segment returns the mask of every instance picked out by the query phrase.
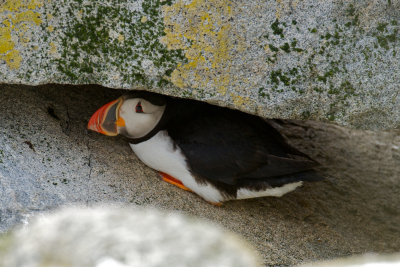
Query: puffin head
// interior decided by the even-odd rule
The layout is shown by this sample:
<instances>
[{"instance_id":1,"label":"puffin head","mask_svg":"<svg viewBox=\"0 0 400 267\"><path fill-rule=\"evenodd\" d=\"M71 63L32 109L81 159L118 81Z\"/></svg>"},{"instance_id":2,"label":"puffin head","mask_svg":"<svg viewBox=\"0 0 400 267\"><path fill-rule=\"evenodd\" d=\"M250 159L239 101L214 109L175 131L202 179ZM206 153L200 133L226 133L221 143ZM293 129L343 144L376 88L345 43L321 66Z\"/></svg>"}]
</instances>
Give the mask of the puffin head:
<instances>
[{"instance_id":1,"label":"puffin head","mask_svg":"<svg viewBox=\"0 0 400 267\"><path fill-rule=\"evenodd\" d=\"M134 94L123 96L103 106L94 113L90 119L88 125L88 129L110 136L115 136L119 134L131 139L139 139L145 137L154 130L160 121L164 113L166 106L166 99L162 96L146 92L139 92Z\"/></svg>"}]
</instances>

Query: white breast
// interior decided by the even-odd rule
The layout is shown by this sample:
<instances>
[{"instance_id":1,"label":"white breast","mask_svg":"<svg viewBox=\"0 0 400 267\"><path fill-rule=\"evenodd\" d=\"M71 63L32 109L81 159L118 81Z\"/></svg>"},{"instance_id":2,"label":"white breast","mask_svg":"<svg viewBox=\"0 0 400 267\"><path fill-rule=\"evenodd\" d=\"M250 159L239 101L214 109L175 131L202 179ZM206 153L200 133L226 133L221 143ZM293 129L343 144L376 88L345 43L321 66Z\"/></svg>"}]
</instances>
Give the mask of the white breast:
<instances>
[{"instance_id":1,"label":"white breast","mask_svg":"<svg viewBox=\"0 0 400 267\"><path fill-rule=\"evenodd\" d=\"M131 148L140 159L142 161L148 166L156 170L169 174L182 182L187 187L208 201L213 202L219 202L224 200L224 199L220 192L211 184L198 184L190 172L185 157L179 147L174 147L172 139L168 135L166 131L161 131L147 141L136 144L130 144Z\"/></svg>"}]
</instances>

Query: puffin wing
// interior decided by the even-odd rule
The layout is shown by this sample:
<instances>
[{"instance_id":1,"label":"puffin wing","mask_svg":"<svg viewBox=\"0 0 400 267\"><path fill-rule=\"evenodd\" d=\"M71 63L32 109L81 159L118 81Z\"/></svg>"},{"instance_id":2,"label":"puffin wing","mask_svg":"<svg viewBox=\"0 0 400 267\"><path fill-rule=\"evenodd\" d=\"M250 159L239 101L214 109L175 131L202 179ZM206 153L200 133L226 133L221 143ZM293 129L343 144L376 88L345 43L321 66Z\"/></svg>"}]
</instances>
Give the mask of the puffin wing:
<instances>
[{"instance_id":1,"label":"puffin wing","mask_svg":"<svg viewBox=\"0 0 400 267\"><path fill-rule=\"evenodd\" d=\"M265 121L260 118L239 112L213 107L209 107L191 115L184 123L172 123L168 130L169 134L185 155L192 172L198 177L214 183L220 183L232 185L243 184L247 180L257 180L266 181L273 180L271 184L285 183L289 175L293 181L294 174L309 171L318 164L288 145L277 131Z\"/></svg>"}]
</instances>

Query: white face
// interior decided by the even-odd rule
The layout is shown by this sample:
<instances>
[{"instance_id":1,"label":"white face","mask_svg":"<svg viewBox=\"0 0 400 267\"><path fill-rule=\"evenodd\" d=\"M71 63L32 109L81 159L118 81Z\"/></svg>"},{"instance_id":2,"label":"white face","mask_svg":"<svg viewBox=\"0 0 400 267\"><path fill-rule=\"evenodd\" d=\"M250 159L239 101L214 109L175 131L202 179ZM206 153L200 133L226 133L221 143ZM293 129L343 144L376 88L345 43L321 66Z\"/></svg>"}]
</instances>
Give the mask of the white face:
<instances>
[{"instance_id":1,"label":"white face","mask_svg":"<svg viewBox=\"0 0 400 267\"><path fill-rule=\"evenodd\" d=\"M161 106L154 105L147 101L143 99L139 98L132 98L124 101L120 107L119 111L119 115L125 122L125 127L118 127L118 131L119 133L131 138L139 138L144 136L154 129L160 120L162 116L166 106L167 105Z\"/></svg>"}]
</instances>

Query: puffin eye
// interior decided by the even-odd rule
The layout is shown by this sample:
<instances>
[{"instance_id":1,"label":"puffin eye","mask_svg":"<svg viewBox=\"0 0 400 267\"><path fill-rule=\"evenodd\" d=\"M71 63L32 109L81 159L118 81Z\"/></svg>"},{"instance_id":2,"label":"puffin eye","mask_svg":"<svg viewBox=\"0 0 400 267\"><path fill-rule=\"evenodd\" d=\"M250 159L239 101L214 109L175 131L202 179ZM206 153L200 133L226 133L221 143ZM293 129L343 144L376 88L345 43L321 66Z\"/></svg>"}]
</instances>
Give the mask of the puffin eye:
<instances>
[{"instance_id":1,"label":"puffin eye","mask_svg":"<svg viewBox=\"0 0 400 267\"><path fill-rule=\"evenodd\" d=\"M138 102L138 103L135 108L137 114L138 113L143 113L143 109L141 103L142 102Z\"/></svg>"}]
</instances>

